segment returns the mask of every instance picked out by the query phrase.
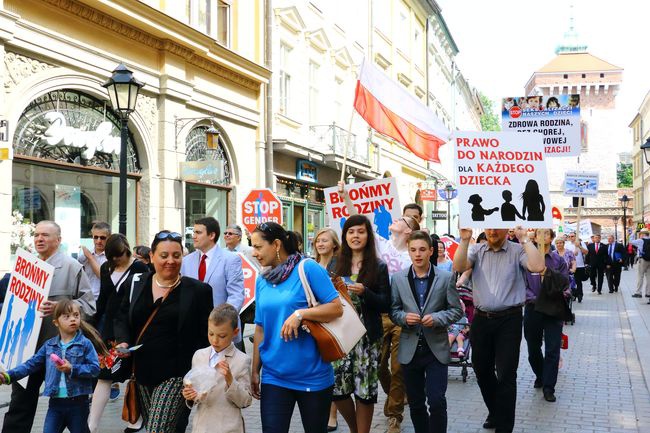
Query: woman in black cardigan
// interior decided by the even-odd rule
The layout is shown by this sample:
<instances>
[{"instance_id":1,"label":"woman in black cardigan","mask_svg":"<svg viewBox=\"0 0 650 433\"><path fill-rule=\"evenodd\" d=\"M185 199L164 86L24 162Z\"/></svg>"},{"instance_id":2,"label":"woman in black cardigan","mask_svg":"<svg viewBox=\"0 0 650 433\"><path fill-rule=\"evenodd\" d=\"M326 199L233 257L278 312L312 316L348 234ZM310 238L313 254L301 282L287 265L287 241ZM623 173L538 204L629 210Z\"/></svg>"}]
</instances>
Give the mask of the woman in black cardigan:
<instances>
[{"instance_id":1,"label":"woman in black cardigan","mask_svg":"<svg viewBox=\"0 0 650 433\"><path fill-rule=\"evenodd\" d=\"M183 247L181 234L163 231L156 235L151 247L152 262L156 272L132 276L124 283L127 290L124 294L119 312L114 322L116 339L120 343L117 347L142 346L132 352L133 362L141 410L147 431L160 433L175 432L176 422L184 407L182 395L182 378L191 369L191 361L195 351L208 346L207 330L208 318L213 306L212 291L209 285L188 277L180 277ZM147 327L146 322L153 317Z\"/></svg>"},{"instance_id":2,"label":"woman in black cardigan","mask_svg":"<svg viewBox=\"0 0 650 433\"><path fill-rule=\"evenodd\" d=\"M348 425L351 432L368 433L371 427L374 405L377 401L378 389L378 363L381 346L381 339L383 332L381 314L388 312L390 303L390 286L387 265L377 257L373 230L370 221L363 215L353 215L346 220L342 232L341 252L338 258L336 273L345 279L354 304L367 330L366 334L346 357L334 363L335 381L333 399ZM351 398L354 393L356 402Z\"/></svg>"},{"instance_id":3,"label":"woman in black cardigan","mask_svg":"<svg viewBox=\"0 0 650 433\"><path fill-rule=\"evenodd\" d=\"M100 331L102 337L108 348L116 340L113 328L113 321L121 302L122 296L125 292L123 283L131 275L148 271L148 266L132 257L130 246L125 236L121 234L112 234L106 241L105 253L107 260L100 268L100 293L96 303L97 311L93 319L95 325ZM112 382L123 382L130 374L130 369L128 363L124 361L119 361L119 368L102 368L93 395L93 403L91 407L88 423L91 433L95 432L109 398ZM127 429L135 431L135 426L128 426Z\"/></svg>"}]
</instances>

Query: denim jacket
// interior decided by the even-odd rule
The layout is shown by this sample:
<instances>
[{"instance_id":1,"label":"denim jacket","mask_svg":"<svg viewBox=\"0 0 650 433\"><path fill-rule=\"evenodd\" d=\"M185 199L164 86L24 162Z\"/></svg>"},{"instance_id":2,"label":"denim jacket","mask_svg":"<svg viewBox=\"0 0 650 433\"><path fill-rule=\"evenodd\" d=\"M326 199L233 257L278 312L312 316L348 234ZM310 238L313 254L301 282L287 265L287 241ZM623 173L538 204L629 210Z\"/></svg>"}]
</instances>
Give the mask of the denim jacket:
<instances>
[{"instance_id":1,"label":"denim jacket","mask_svg":"<svg viewBox=\"0 0 650 433\"><path fill-rule=\"evenodd\" d=\"M93 393L93 378L98 376L100 370L98 358L96 351L89 339L84 336L80 330L76 335L66 350L65 358L72 365L71 372L65 376L68 397L73 397L81 395L88 395ZM22 364L7 372L13 382L21 379L45 368L45 389L43 395L51 397L58 395L61 374L64 374L57 370L54 363L50 358L52 352L63 359L59 335L46 341L34 356Z\"/></svg>"}]
</instances>

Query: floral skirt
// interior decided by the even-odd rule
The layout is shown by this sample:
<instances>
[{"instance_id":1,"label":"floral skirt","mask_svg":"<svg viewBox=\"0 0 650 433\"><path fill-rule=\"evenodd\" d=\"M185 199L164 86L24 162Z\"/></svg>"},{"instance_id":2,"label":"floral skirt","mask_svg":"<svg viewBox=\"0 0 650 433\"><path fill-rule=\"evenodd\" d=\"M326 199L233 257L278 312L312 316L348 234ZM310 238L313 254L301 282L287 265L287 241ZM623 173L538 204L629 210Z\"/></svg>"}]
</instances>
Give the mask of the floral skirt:
<instances>
[{"instance_id":1,"label":"floral skirt","mask_svg":"<svg viewBox=\"0 0 650 433\"><path fill-rule=\"evenodd\" d=\"M333 393L333 400L339 400L344 399L354 394L357 399L368 404L376 403L378 395L378 367L381 345L381 340L371 343L366 333L348 355L344 358L332 363L335 375L335 381Z\"/></svg>"}]
</instances>

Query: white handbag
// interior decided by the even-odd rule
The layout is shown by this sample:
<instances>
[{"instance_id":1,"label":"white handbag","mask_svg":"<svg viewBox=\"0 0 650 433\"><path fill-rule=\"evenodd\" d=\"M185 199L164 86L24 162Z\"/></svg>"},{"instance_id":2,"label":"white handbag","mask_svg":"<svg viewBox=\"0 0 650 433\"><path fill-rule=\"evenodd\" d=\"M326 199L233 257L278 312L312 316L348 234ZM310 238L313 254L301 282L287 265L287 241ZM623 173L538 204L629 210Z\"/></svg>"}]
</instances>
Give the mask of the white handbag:
<instances>
[{"instance_id":1,"label":"white handbag","mask_svg":"<svg viewBox=\"0 0 650 433\"><path fill-rule=\"evenodd\" d=\"M315 340L322 358L328 362L334 361L342 358L353 349L366 332L366 329L358 315L348 292L347 287L341 278L337 276L332 281L338 293L343 309L343 315L329 322L319 322L303 320L302 327L306 332L310 333ZM313 293L304 269L306 259L299 262L299 273L301 281L309 307L314 307L319 305Z\"/></svg>"}]
</instances>

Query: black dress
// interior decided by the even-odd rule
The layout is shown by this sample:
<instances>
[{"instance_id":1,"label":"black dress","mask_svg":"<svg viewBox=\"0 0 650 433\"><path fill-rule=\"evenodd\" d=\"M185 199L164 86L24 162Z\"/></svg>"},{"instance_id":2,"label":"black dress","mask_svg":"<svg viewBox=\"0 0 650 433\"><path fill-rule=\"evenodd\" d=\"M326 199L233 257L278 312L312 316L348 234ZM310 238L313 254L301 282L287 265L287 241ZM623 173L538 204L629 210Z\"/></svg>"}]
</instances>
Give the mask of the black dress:
<instances>
[{"instance_id":1,"label":"black dress","mask_svg":"<svg viewBox=\"0 0 650 433\"><path fill-rule=\"evenodd\" d=\"M113 322L118 311L124 294L129 292L130 287L125 287L125 283L132 274L145 273L149 271L148 266L143 262L136 260L131 265L125 272L122 279L118 281L119 286L116 291L116 286L111 277L111 273L107 262L102 264L100 268L100 293L96 303L97 311L93 319L94 324L98 329L106 345L109 347L111 343L115 341L115 336ZM99 375L99 379L118 381L124 381L129 377L130 373L129 359L122 359L120 368L114 368L113 371L106 369L102 369Z\"/></svg>"}]
</instances>

